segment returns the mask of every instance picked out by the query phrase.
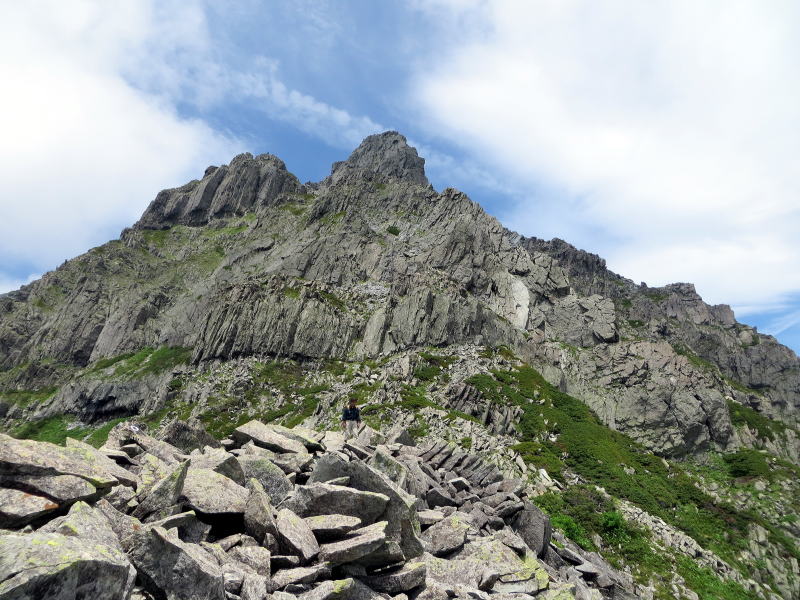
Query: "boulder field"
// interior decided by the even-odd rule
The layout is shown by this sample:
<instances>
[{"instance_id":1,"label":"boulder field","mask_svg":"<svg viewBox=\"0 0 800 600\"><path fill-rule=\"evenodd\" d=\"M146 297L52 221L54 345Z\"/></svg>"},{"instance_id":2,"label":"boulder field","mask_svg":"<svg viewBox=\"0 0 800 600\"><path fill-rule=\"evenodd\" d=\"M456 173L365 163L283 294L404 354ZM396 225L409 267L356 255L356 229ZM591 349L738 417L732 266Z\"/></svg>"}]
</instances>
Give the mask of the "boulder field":
<instances>
[{"instance_id":1,"label":"boulder field","mask_svg":"<svg viewBox=\"0 0 800 600\"><path fill-rule=\"evenodd\" d=\"M553 539L549 519L530 502L523 481L503 478L495 465L441 442L418 447L404 431L396 432L383 444L372 445L368 434L347 441L340 432L293 429L252 421L237 428L230 438L216 442L194 421L188 426L164 429L156 438L135 422L118 423L100 449L69 439L66 446L0 436L0 600L82 599L113 600L289 600L294 597L306 600L446 600L450 598L489 600L638 598L631 576L616 571L597 554L588 553L563 538Z\"/></svg>"}]
</instances>

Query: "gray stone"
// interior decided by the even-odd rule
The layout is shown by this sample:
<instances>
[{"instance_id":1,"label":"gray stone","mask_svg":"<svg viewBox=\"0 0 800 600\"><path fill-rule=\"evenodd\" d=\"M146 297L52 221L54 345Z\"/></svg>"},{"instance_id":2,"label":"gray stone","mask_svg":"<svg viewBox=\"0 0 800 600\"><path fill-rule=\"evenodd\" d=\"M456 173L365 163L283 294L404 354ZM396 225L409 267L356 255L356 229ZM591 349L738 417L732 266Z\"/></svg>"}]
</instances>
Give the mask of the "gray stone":
<instances>
[{"instance_id":1,"label":"gray stone","mask_svg":"<svg viewBox=\"0 0 800 600\"><path fill-rule=\"evenodd\" d=\"M289 509L284 508L278 511L276 523L278 535L281 542L291 549L291 551L301 556L304 561L308 561L315 557L321 550L311 530L302 518L301 518Z\"/></svg>"},{"instance_id":2,"label":"gray stone","mask_svg":"<svg viewBox=\"0 0 800 600\"><path fill-rule=\"evenodd\" d=\"M189 468L185 480L180 498L182 502L199 512L209 514L244 513L248 496L248 491L227 477L209 469Z\"/></svg>"},{"instance_id":3,"label":"gray stone","mask_svg":"<svg viewBox=\"0 0 800 600\"><path fill-rule=\"evenodd\" d=\"M58 509L59 505L48 498L13 489L0 488L0 528L18 528L32 522L41 517Z\"/></svg>"},{"instance_id":4,"label":"gray stone","mask_svg":"<svg viewBox=\"0 0 800 600\"><path fill-rule=\"evenodd\" d=\"M268 549L258 546L240 546L232 547L232 549L227 552L231 558L251 568L259 575L269 578L271 574L271 554Z\"/></svg>"},{"instance_id":5,"label":"gray stone","mask_svg":"<svg viewBox=\"0 0 800 600\"><path fill-rule=\"evenodd\" d=\"M317 459L308 483L330 480L337 477L350 476L350 485L356 489L384 494L389 498L385 511L379 518L387 521L386 536L387 542L393 542L399 547L406 559L421 555L423 548L419 536L420 528L415 509L416 499L396 486L383 474L360 462L346 462L339 457L331 454L327 454ZM386 547L387 556L394 553L393 549Z\"/></svg>"},{"instance_id":6,"label":"gray stone","mask_svg":"<svg viewBox=\"0 0 800 600\"><path fill-rule=\"evenodd\" d=\"M191 467L199 469L210 469L229 478L236 483L240 485L244 485L246 480L244 471L240 463L235 456L220 448L205 447L201 454L194 454L190 455Z\"/></svg>"},{"instance_id":7,"label":"gray stone","mask_svg":"<svg viewBox=\"0 0 800 600\"><path fill-rule=\"evenodd\" d=\"M426 526L435 524L445 518L445 514L440 511L436 510L427 509L418 512L417 514L419 521L422 526Z\"/></svg>"},{"instance_id":8,"label":"gray stone","mask_svg":"<svg viewBox=\"0 0 800 600\"><path fill-rule=\"evenodd\" d=\"M198 545L185 543L170 535L163 528L151 527L135 534L128 555L134 564L146 588L157 597L165 597L169 600L223 600L225 596L225 583L222 570L214 558Z\"/></svg>"},{"instance_id":9,"label":"gray stone","mask_svg":"<svg viewBox=\"0 0 800 600\"><path fill-rule=\"evenodd\" d=\"M467 534L470 529L470 516L463 513L457 512L433 525L422 534L422 538L425 544L426 550L435 556L441 556L449 554L461 548L466 542Z\"/></svg>"},{"instance_id":10,"label":"gray stone","mask_svg":"<svg viewBox=\"0 0 800 600\"><path fill-rule=\"evenodd\" d=\"M169 475L158 481L140 501L138 506L133 511L133 517L142 518L173 505L177 502L182 493L189 468L189 461L186 461L176 466Z\"/></svg>"},{"instance_id":11,"label":"gray stone","mask_svg":"<svg viewBox=\"0 0 800 600\"><path fill-rule=\"evenodd\" d=\"M406 592L423 585L425 582L427 571L426 565L422 562L410 562L401 566L382 571L378 574L361 579L364 583L374 590L394 595L402 592Z\"/></svg>"},{"instance_id":12,"label":"gray stone","mask_svg":"<svg viewBox=\"0 0 800 600\"><path fill-rule=\"evenodd\" d=\"M82 441L67 437L65 443L66 447L72 452L81 456L87 461L98 466L118 480L121 484L136 488L139 484L139 479L135 474L119 465L105 454L105 453Z\"/></svg>"},{"instance_id":13,"label":"gray stone","mask_svg":"<svg viewBox=\"0 0 800 600\"><path fill-rule=\"evenodd\" d=\"M76 447L62 447L46 442L38 442L30 440L18 440L0 432L0 471L4 476L27 475L38 476L71 475L83 478L97 488L107 488L115 485L120 481L106 468L108 459L102 460L95 454Z\"/></svg>"},{"instance_id":14,"label":"gray stone","mask_svg":"<svg viewBox=\"0 0 800 600\"><path fill-rule=\"evenodd\" d=\"M542 556L546 550L550 541L552 530L549 518L540 510L531 503L526 502L524 510L518 512L511 523L511 527L516 531L534 553L538 556Z\"/></svg>"},{"instance_id":15,"label":"gray stone","mask_svg":"<svg viewBox=\"0 0 800 600\"><path fill-rule=\"evenodd\" d=\"M288 585L297 584L313 583L321 579L326 579L330 577L331 567L329 563L323 562L316 565L305 567L283 569L278 571L272 576L271 587L274 591L282 589Z\"/></svg>"},{"instance_id":16,"label":"gray stone","mask_svg":"<svg viewBox=\"0 0 800 600\"><path fill-rule=\"evenodd\" d=\"M86 540L88 544L101 544L122 551L122 545L109 520L100 510L94 508L83 502L77 502L71 506L68 514L52 520L41 527L38 531L44 533L54 533Z\"/></svg>"},{"instance_id":17,"label":"gray stone","mask_svg":"<svg viewBox=\"0 0 800 600\"><path fill-rule=\"evenodd\" d=\"M247 479L255 478L261 483L269 496L272 503L276 505L282 501L292 489L292 484L287 478L283 470L268 458L256 455L244 455L237 458Z\"/></svg>"},{"instance_id":18,"label":"gray stone","mask_svg":"<svg viewBox=\"0 0 800 600\"><path fill-rule=\"evenodd\" d=\"M357 561L382 548L386 541L386 532L387 522L382 521L354 531L344 540L321 545L320 560L326 561L333 564L337 564Z\"/></svg>"},{"instance_id":19,"label":"gray stone","mask_svg":"<svg viewBox=\"0 0 800 600\"><path fill-rule=\"evenodd\" d=\"M326 483L313 483L308 485L296 487L292 495L281 504L303 517L331 514L341 514L359 518L363 523L373 523L385 510L390 498L384 494L359 490L349 487L331 485Z\"/></svg>"},{"instance_id":20,"label":"gray stone","mask_svg":"<svg viewBox=\"0 0 800 600\"><path fill-rule=\"evenodd\" d=\"M0 474L0 488L12 488L47 497L59 504L68 504L80 500L86 500L94 497L97 493L97 489L85 479L72 475L37 476L29 475L19 475L12 477L4 477ZM124 486L116 486L113 490L121 488L131 493L131 489Z\"/></svg>"},{"instance_id":21,"label":"gray stone","mask_svg":"<svg viewBox=\"0 0 800 600\"><path fill-rule=\"evenodd\" d=\"M361 518L338 514L328 514L308 517L304 519L318 540L323 541L339 538L353 530L358 528L362 523Z\"/></svg>"},{"instance_id":22,"label":"gray stone","mask_svg":"<svg viewBox=\"0 0 800 600\"><path fill-rule=\"evenodd\" d=\"M175 420L171 422L162 429L158 437L187 454L196 449L202 449L207 446L214 448L218 448L222 446L217 440L206 431L201 421L195 418L191 418L187 420Z\"/></svg>"},{"instance_id":23,"label":"gray stone","mask_svg":"<svg viewBox=\"0 0 800 600\"><path fill-rule=\"evenodd\" d=\"M36 532L28 534L14 534L0 535L0 598L26 600L72 600L78 598L127 598L133 588L136 573L124 554L116 548L98 543L89 545L85 539L53 533Z\"/></svg>"},{"instance_id":24,"label":"gray stone","mask_svg":"<svg viewBox=\"0 0 800 600\"><path fill-rule=\"evenodd\" d=\"M275 431L276 430L265 424L255 420L247 423L235 429L232 434L233 439L241 445L249 441L253 441L256 445L278 453L307 453L305 446L300 442L289 438Z\"/></svg>"},{"instance_id":25,"label":"gray stone","mask_svg":"<svg viewBox=\"0 0 800 600\"><path fill-rule=\"evenodd\" d=\"M260 482L255 479L251 479L247 484L248 496L245 504L244 519L245 531L257 540L263 543L267 535L278 536L277 528L273 514L273 509L268 496Z\"/></svg>"},{"instance_id":26,"label":"gray stone","mask_svg":"<svg viewBox=\"0 0 800 600\"><path fill-rule=\"evenodd\" d=\"M269 582L268 578L254 573L245 572L240 590L240 596L241 600L265 600L268 598Z\"/></svg>"}]
</instances>

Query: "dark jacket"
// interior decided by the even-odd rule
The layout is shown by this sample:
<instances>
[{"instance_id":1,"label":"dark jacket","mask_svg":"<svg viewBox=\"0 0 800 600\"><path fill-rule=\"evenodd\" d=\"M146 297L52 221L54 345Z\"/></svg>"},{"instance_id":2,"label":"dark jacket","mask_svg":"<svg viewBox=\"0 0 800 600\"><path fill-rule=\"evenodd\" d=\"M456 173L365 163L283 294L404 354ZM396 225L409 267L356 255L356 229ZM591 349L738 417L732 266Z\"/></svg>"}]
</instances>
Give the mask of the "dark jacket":
<instances>
[{"instance_id":1,"label":"dark jacket","mask_svg":"<svg viewBox=\"0 0 800 600\"><path fill-rule=\"evenodd\" d=\"M343 410L342 417L342 421L355 421L359 422L361 421L359 408L355 407L351 408L348 407Z\"/></svg>"}]
</instances>

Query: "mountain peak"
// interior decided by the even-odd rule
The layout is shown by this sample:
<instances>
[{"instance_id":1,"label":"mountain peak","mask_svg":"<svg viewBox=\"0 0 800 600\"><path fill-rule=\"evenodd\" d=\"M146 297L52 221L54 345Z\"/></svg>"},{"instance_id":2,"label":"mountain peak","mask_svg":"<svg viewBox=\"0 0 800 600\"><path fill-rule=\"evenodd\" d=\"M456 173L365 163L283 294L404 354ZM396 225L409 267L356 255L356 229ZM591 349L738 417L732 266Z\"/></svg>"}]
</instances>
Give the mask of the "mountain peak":
<instances>
[{"instance_id":1,"label":"mountain peak","mask_svg":"<svg viewBox=\"0 0 800 600\"><path fill-rule=\"evenodd\" d=\"M424 168L425 161L418 154L416 149L408 144L407 139L397 131L388 131L366 137L358 147L354 150L346 161L337 162L333 164L330 178L334 183L346 178L352 173L358 173L358 177L363 177L365 173L369 173L380 178L387 178L398 179L422 185L429 185Z\"/></svg>"}]
</instances>

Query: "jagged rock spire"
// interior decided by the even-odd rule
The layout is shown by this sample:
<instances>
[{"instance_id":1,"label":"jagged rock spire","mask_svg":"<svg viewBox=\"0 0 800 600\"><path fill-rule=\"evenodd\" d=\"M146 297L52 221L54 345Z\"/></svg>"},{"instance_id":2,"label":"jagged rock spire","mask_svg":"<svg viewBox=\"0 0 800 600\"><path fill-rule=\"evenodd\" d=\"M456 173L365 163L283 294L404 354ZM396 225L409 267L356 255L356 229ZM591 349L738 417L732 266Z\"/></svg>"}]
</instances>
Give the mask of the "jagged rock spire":
<instances>
[{"instance_id":1,"label":"jagged rock spire","mask_svg":"<svg viewBox=\"0 0 800 600\"><path fill-rule=\"evenodd\" d=\"M363 178L365 174L370 174L381 179L397 179L422 185L429 185L424 168L425 160L419 156L416 149L408 144L407 139L397 131L389 131L369 136L355 149L346 161L333 163L330 179L334 184L356 173Z\"/></svg>"}]
</instances>

